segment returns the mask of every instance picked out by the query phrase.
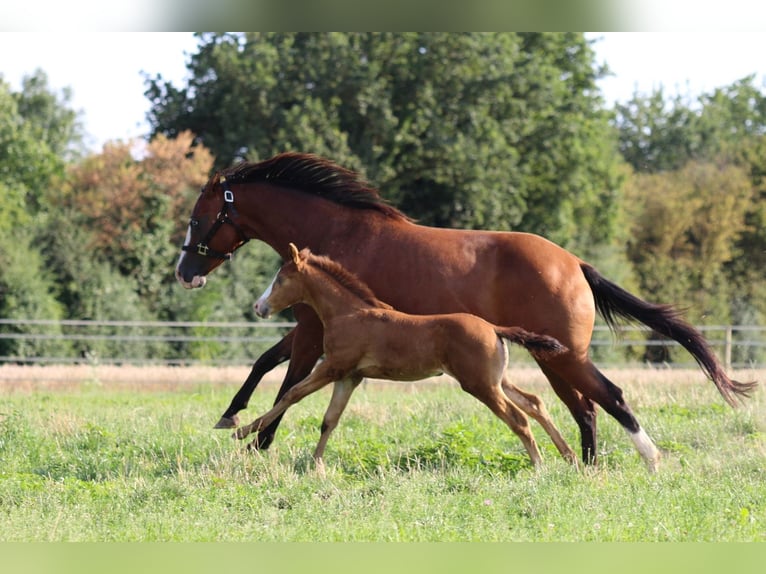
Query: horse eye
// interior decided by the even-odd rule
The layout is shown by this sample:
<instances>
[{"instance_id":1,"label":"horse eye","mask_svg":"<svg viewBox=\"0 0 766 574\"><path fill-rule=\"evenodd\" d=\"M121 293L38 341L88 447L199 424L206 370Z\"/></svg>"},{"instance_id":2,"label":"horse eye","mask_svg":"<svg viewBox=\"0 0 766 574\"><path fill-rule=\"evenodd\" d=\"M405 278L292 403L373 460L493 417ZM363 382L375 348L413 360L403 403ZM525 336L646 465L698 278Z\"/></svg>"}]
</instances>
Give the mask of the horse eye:
<instances>
[{"instance_id":1,"label":"horse eye","mask_svg":"<svg viewBox=\"0 0 766 574\"><path fill-rule=\"evenodd\" d=\"M205 186L204 185L200 187L200 194L204 193L205 189Z\"/></svg>"},{"instance_id":2,"label":"horse eye","mask_svg":"<svg viewBox=\"0 0 766 574\"><path fill-rule=\"evenodd\" d=\"M192 227L197 227L199 224L199 220L193 218L191 219L190 220L189 225Z\"/></svg>"}]
</instances>

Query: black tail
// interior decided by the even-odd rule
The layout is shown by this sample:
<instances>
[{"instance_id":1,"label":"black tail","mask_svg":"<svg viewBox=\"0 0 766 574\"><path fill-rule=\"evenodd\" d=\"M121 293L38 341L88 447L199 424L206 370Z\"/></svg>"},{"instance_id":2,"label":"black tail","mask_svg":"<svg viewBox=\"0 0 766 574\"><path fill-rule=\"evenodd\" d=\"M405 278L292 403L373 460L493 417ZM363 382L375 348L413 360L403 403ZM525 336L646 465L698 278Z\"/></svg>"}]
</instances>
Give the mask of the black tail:
<instances>
[{"instance_id":1,"label":"black tail","mask_svg":"<svg viewBox=\"0 0 766 574\"><path fill-rule=\"evenodd\" d=\"M507 327L495 326L495 332L499 336L524 347L534 356L540 358L545 358L557 355L566 352L568 349L555 338L547 335L542 335L528 331L520 327Z\"/></svg>"},{"instance_id":2,"label":"black tail","mask_svg":"<svg viewBox=\"0 0 766 574\"><path fill-rule=\"evenodd\" d=\"M702 334L681 318L679 311L670 305L661 305L649 303L631 294L603 277L590 265L582 263L581 268L594 296L597 310L609 326L614 329L618 318L643 323L657 332L678 342L692 355L705 373L714 383L723 397L730 405L735 406L741 397L748 397L758 384L754 382L742 383L729 378Z\"/></svg>"}]
</instances>

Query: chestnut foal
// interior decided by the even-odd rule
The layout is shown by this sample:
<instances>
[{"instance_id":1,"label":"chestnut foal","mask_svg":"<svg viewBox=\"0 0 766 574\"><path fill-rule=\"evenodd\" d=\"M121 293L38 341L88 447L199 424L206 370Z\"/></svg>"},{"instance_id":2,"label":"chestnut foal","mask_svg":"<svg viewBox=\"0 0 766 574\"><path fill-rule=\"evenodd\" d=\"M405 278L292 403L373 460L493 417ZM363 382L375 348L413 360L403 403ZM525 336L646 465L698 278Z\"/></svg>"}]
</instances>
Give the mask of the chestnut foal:
<instances>
[{"instance_id":1,"label":"chestnut foal","mask_svg":"<svg viewBox=\"0 0 766 574\"><path fill-rule=\"evenodd\" d=\"M286 392L271 410L248 425L239 428L233 436L242 439L268 425L293 404L331 382L335 383L330 403L324 417L314 457L320 465L326 444L354 390L364 377L394 380L417 380L446 372L457 380L463 389L485 404L519 436L534 465L540 465L541 457L525 416L514 402L543 426L565 459L576 465L576 456L551 420L543 403L537 396L521 391L506 379L507 356L504 339L523 346L539 359L566 352L566 348L554 338L529 332L519 327L499 327L471 314L412 315L399 312L377 299L368 287L339 264L328 258L314 255L307 248L300 251L290 243L291 259L281 267L272 283L253 306L257 314L262 318L298 303L305 303L313 308L323 324L325 360L306 378Z\"/></svg>"}]
</instances>

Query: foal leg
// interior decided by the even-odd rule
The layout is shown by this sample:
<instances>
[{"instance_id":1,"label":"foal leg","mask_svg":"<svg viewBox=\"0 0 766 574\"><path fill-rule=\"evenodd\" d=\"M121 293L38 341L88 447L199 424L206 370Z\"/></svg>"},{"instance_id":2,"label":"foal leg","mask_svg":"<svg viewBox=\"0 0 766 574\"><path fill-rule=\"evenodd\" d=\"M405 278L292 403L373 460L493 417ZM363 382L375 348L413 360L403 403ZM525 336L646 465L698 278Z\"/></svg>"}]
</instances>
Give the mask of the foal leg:
<instances>
[{"instance_id":1,"label":"foal leg","mask_svg":"<svg viewBox=\"0 0 766 574\"><path fill-rule=\"evenodd\" d=\"M296 305L293 309L299 322L294 331L290 361L285 378L276 396L275 404L283 397L288 390L308 376L323 353L322 325L318 318L311 308L304 305ZM256 438L247 447L255 450L266 449L270 446L282 417L281 413L269 424L260 430Z\"/></svg>"},{"instance_id":2,"label":"foal leg","mask_svg":"<svg viewBox=\"0 0 766 574\"><path fill-rule=\"evenodd\" d=\"M466 386L461 379L460 384L465 391L471 394L490 408L494 414L504 421L521 440L530 457L533 465L537 467L541 464L542 459L525 415L503 392L499 384L495 385Z\"/></svg>"},{"instance_id":3,"label":"foal leg","mask_svg":"<svg viewBox=\"0 0 766 574\"><path fill-rule=\"evenodd\" d=\"M292 405L298 402L308 395L318 390L331 382L336 378L332 369L326 361L320 365L305 379L287 391L284 395L268 412L254 420L253 422L236 430L234 437L241 440L245 438L254 431L259 431L261 428L270 424Z\"/></svg>"},{"instance_id":4,"label":"foal leg","mask_svg":"<svg viewBox=\"0 0 766 574\"><path fill-rule=\"evenodd\" d=\"M523 391L508 381L507 378L503 377L502 386L504 392L520 409L539 423L551 438L557 448L564 459L577 466L577 456L565 440L558 429L553 422L542 400L536 395Z\"/></svg>"},{"instance_id":5,"label":"foal leg","mask_svg":"<svg viewBox=\"0 0 766 574\"><path fill-rule=\"evenodd\" d=\"M361 377L354 377L352 378L342 379L335 382L330 403L325 413L321 427L321 435L314 452L313 457L318 465L321 465L324 451L330 435L337 426L340 417L345 409L352 394L362 379Z\"/></svg>"},{"instance_id":6,"label":"foal leg","mask_svg":"<svg viewBox=\"0 0 766 574\"><path fill-rule=\"evenodd\" d=\"M289 358L291 351L295 329L293 329L283 338L260 356L254 364L249 375L214 428L219 429L225 429L236 428L239 423L238 412L247 408L249 400L256 387L264 375Z\"/></svg>"}]
</instances>

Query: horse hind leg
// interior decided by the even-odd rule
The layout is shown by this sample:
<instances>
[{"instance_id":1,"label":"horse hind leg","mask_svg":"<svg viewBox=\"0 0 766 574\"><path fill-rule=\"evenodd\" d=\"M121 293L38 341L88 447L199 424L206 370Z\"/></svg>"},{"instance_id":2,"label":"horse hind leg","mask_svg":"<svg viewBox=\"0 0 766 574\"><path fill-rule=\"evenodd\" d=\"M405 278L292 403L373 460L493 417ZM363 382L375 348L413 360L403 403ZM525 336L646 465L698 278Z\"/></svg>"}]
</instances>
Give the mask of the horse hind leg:
<instances>
[{"instance_id":1,"label":"horse hind leg","mask_svg":"<svg viewBox=\"0 0 766 574\"><path fill-rule=\"evenodd\" d=\"M658 468L661 455L655 444L640 425L630 408L624 400L622 390L601 373L591 361L584 363L578 363L576 368L570 368L567 373L566 378L562 373L561 378L565 380L590 400L598 404L609 414L618 421L631 439L636 449L650 472L655 472Z\"/></svg>"},{"instance_id":2,"label":"horse hind leg","mask_svg":"<svg viewBox=\"0 0 766 574\"><path fill-rule=\"evenodd\" d=\"M564 459L575 466L577 466L577 457L575 453L568 444L561 434L559 430L553 422L543 402L538 396L531 393L527 393L511 383L504 377L502 383L502 387L505 395L525 413L537 421L543 428L550 437Z\"/></svg>"},{"instance_id":3,"label":"horse hind leg","mask_svg":"<svg viewBox=\"0 0 766 574\"><path fill-rule=\"evenodd\" d=\"M592 364L591 379L599 382L593 393L588 387L583 390L590 398L598 403L609 414L617 420L628 434L639 454L643 459L649 472L655 473L658 469L661 455L655 444L641 426L630 408L624 400L622 390L614 384Z\"/></svg>"},{"instance_id":4,"label":"horse hind leg","mask_svg":"<svg viewBox=\"0 0 766 574\"><path fill-rule=\"evenodd\" d=\"M594 402L572 387L565 379L560 376L545 362L538 359L537 362L556 394L568 408L578 427L580 433L582 460L585 465L594 465L598 463L597 442L597 414Z\"/></svg>"}]
</instances>

